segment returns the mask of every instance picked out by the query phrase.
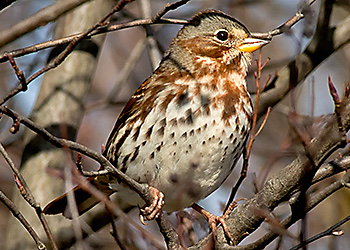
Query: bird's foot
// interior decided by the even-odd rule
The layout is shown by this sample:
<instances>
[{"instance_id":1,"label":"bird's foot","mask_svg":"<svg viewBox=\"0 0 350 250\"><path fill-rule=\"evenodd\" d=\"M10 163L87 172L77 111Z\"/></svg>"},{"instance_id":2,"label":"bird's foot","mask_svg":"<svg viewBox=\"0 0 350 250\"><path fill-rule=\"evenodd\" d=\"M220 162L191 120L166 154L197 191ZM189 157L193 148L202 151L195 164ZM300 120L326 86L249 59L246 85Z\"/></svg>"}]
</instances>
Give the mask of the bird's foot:
<instances>
[{"instance_id":1,"label":"bird's foot","mask_svg":"<svg viewBox=\"0 0 350 250\"><path fill-rule=\"evenodd\" d=\"M164 202L164 195L162 192L155 188L150 186L149 189L150 192L153 197L152 205L146 206L140 209L140 220L142 224L146 225L145 221L150 220L156 219L160 215L162 206L163 206Z\"/></svg>"},{"instance_id":2,"label":"bird's foot","mask_svg":"<svg viewBox=\"0 0 350 250\"><path fill-rule=\"evenodd\" d=\"M196 204L192 204L192 208L207 218L209 226L210 229L213 235L214 240L216 240L217 232L217 226L220 222L223 227L224 232L225 234L232 243L233 239L231 235L228 227L225 221L225 220L232 211L237 205L237 203L233 201L230 205L228 210L221 216L216 216L206 210L200 206Z\"/></svg>"}]
</instances>

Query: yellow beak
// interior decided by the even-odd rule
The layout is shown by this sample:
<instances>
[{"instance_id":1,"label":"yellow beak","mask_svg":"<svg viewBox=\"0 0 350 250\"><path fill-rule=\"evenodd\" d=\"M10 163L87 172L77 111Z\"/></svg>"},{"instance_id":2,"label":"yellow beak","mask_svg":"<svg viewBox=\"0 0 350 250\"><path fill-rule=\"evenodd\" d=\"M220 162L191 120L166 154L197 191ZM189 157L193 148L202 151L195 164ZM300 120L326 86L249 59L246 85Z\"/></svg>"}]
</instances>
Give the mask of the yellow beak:
<instances>
[{"instance_id":1,"label":"yellow beak","mask_svg":"<svg viewBox=\"0 0 350 250\"><path fill-rule=\"evenodd\" d=\"M257 38L249 37L248 37L244 39L243 43L238 46L238 49L242 52L253 52L256 50L269 43L270 41Z\"/></svg>"}]
</instances>

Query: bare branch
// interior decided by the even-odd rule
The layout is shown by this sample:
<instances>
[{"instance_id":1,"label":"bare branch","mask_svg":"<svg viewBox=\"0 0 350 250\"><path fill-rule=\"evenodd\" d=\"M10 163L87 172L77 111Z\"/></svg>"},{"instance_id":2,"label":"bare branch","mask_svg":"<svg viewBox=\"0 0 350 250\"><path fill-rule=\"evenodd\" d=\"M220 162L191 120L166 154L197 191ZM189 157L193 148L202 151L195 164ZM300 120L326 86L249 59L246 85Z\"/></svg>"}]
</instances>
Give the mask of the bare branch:
<instances>
[{"instance_id":1,"label":"bare branch","mask_svg":"<svg viewBox=\"0 0 350 250\"><path fill-rule=\"evenodd\" d=\"M235 239L236 243L240 242L249 233L255 230L265 220L254 211L267 208L271 211L280 204L281 201L289 198L292 192L300 187L309 172L314 170L308 158L302 153L291 163L278 173L274 175L269 179L261 190L250 199L235 210L233 212L226 221L231 233ZM340 147L341 137L338 128L338 123L335 114L327 118L325 125L318 136L313 139L307 147L307 149L316 166L320 166L332 153ZM350 99L344 99L341 104L341 110L342 124L347 132L350 128ZM330 194L343 187L343 182L337 182L336 187L331 190L327 189L327 193L322 193L322 198L317 198L317 201L306 207L307 211L318 204L320 199L322 200L329 196ZM218 228L218 242L225 242L225 237L222 228ZM191 249L201 249L208 241L210 237L207 237ZM219 244L222 246L228 247L228 244ZM347 174L343 178L349 178ZM265 247L262 243L261 248Z\"/></svg>"},{"instance_id":2,"label":"bare branch","mask_svg":"<svg viewBox=\"0 0 350 250\"><path fill-rule=\"evenodd\" d=\"M267 91L261 94L258 115L259 118L266 113L268 107L272 107L285 97L289 92L292 89L299 84L321 63L332 54L337 51L345 45L349 43L350 39L350 17L348 17L340 22L334 27L329 27L325 30L316 30L316 33L303 53L300 54L284 68L279 71L276 81L274 81L274 86ZM323 18L320 16L319 20L322 20Z\"/></svg>"},{"instance_id":3,"label":"bare branch","mask_svg":"<svg viewBox=\"0 0 350 250\"><path fill-rule=\"evenodd\" d=\"M81 153L97 161L101 166L109 171L111 175L114 175L121 179L128 187L138 193L142 199L144 199L147 204L152 204L153 198L149 191L147 184L140 184L130 177L122 172L111 164L104 156L82 145L72 141L66 139L58 138L54 136L45 129L35 124L27 118L20 115L8 108L4 106L0 106L0 112L14 119L19 119L20 123L21 123L36 133L41 136L50 143L59 148L64 147ZM160 212L160 216L156 219L161 230L170 249L177 249L178 243L177 235L176 234L166 219L164 214ZM99 198L105 201L105 198Z\"/></svg>"},{"instance_id":4,"label":"bare branch","mask_svg":"<svg viewBox=\"0 0 350 250\"><path fill-rule=\"evenodd\" d=\"M172 10L174 10L185 4L191 0L181 0L171 4L169 2L165 7L165 8L154 17L153 20L155 22L159 21L166 13Z\"/></svg>"},{"instance_id":5,"label":"bare branch","mask_svg":"<svg viewBox=\"0 0 350 250\"><path fill-rule=\"evenodd\" d=\"M319 192L311 195L309 199L306 207L306 211L309 211L315 207L321 202L323 201L335 192L344 187L344 183L350 183L350 172L347 172L342 179L338 180L330 185L329 185ZM253 243L242 246L232 248L232 249L243 250L253 249L260 248L264 248L275 239L279 235L274 232L269 232L261 238ZM281 225L287 228L294 224L294 223L301 218L297 217L290 216L282 221ZM296 201L292 199L290 202L292 204ZM349 167L349 165L346 166Z\"/></svg>"},{"instance_id":6,"label":"bare branch","mask_svg":"<svg viewBox=\"0 0 350 250\"><path fill-rule=\"evenodd\" d=\"M0 32L0 48L5 45L29 32L30 32L41 26L45 25L50 22L55 20L59 17L71 10L90 0L66 0L64 1L59 1L54 4L39 11L28 18L7 29Z\"/></svg>"},{"instance_id":7,"label":"bare branch","mask_svg":"<svg viewBox=\"0 0 350 250\"><path fill-rule=\"evenodd\" d=\"M35 242L39 250L43 250L47 248L46 247L30 224L24 217L21 213L17 208L15 204L9 199L6 196L1 190L0 192L0 199L3 204L8 208L15 218L17 218L20 222L25 228L31 236Z\"/></svg>"},{"instance_id":8,"label":"bare branch","mask_svg":"<svg viewBox=\"0 0 350 250\"><path fill-rule=\"evenodd\" d=\"M311 237L303 242L303 244L300 244L293 247L289 250L296 250L313 242L323 237L328 236L339 236L336 234L334 234L335 230L336 229L342 225L346 223L350 220L350 216L347 216L347 217L343 219L337 223L330 227L324 231L318 234Z\"/></svg>"},{"instance_id":9,"label":"bare branch","mask_svg":"<svg viewBox=\"0 0 350 250\"><path fill-rule=\"evenodd\" d=\"M15 176L16 183L19 190L24 199L34 208L37 213L40 220L47 236L50 240L50 242L54 250L58 249L54 240L50 229L45 218L43 217L41 208L39 203L35 199L30 190L26 182L17 168L1 143L0 144L0 152L3 156L7 162L13 172ZM38 240L37 236L32 228L28 228L27 224L30 226L28 222L24 218L14 205L15 204L11 205L12 202L5 197L3 197L4 202L6 202L6 205L15 216L15 217L21 221L21 222L32 236L37 245L40 250L39 245L44 244Z\"/></svg>"}]
</instances>

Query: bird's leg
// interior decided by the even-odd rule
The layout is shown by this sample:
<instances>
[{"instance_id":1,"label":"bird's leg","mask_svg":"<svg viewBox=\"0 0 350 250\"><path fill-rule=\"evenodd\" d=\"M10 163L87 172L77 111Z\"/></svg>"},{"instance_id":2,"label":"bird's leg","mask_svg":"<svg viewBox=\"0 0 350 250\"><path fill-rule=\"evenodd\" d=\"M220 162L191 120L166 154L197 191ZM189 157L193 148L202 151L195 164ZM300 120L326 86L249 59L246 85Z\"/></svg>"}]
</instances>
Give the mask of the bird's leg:
<instances>
[{"instance_id":1,"label":"bird's leg","mask_svg":"<svg viewBox=\"0 0 350 250\"><path fill-rule=\"evenodd\" d=\"M149 188L150 192L153 197L152 205L146 206L140 209L140 220L142 224L146 225L145 220L152 220L156 218L158 218L159 214L164 203L164 195L162 192L155 188L150 186Z\"/></svg>"},{"instance_id":2,"label":"bird's leg","mask_svg":"<svg viewBox=\"0 0 350 250\"><path fill-rule=\"evenodd\" d=\"M232 237L229 230L228 226L226 224L225 220L232 211L237 205L237 203L236 202L232 202L226 212L221 216L216 216L206 210L197 204L193 204L192 207L195 210L207 218L209 226L213 234L214 239L216 239L217 231L217 226L220 222L223 227L224 232L227 237L232 241Z\"/></svg>"}]
</instances>

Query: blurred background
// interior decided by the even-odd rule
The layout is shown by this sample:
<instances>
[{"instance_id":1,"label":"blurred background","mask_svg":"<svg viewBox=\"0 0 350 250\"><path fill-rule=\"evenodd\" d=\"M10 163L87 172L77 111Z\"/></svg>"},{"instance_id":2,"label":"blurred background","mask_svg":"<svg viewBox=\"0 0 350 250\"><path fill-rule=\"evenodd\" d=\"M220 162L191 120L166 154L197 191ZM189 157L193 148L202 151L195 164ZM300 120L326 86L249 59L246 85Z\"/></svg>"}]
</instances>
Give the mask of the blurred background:
<instances>
[{"instance_id":1,"label":"blurred background","mask_svg":"<svg viewBox=\"0 0 350 250\"><path fill-rule=\"evenodd\" d=\"M248 198L261 188L268 176L279 170L293 160L304 149L291 131L287 117L292 106L298 115L298 120L314 137L322 125L322 117L333 112L334 106L328 90L327 79L330 75L341 95L350 77L349 65L350 49L348 44L323 63L298 87L273 109L263 130L257 139L253 147L249 165L248 175L238 193L237 198ZM139 86L154 71L145 39L145 30L142 26L108 33L100 57L87 103L87 109L79 130L77 142L99 152L125 103ZM264 1L242 0L194 0L174 11L169 12L166 16L181 19L189 19L199 11L207 9L218 9L238 19L252 32L267 32L277 27L295 14L304 3L298 0L268 0ZM263 71L262 83L266 81L268 75L274 75L306 47L314 31L321 0L312 5L309 21L302 20L288 33L274 38L272 42L262 50L262 60L271 59ZM350 208L349 192L345 190L336 193L308 214L308 237L318 233L347 216ZM30 0L21 0L0 12L0 31L7 29L41 9L54 3L56 1ZM232 174L221 188L200 203L205 208L214 214L219 215L240 172L241 160ZM4 145L17 166L20 166L21 154L23 150L22 129L15 135L11 135L8 131L12 121L2 118L0 122L0 140ZM28 46L52 39L54 22L39 28L2 48L0 53ZM10 100L7 104L23 115L29 116L37 96L42 76L31 83L27 91ZM345 233L344 237L326 237L310 245L310 249L347 249L350 244L350 223L342 227ZM27 76L42 68L46 63L49 50L44 50L15 60ZM155 41L159 44L160 54L165 50L181 26L172 24L151 26ZM0 63L0 93L2 97L17 85L17 80L9 63ZM15 188L13 174L1 157L0 162L0 190L10 197ZM142 17L140 0L131 3L121 12L114 16L114 22L124 22ZM5 237L7 224L11 213L0 203L0 249L6 248ZM346 1L339 1L334 10L331 22L335 24L350 14L350 4ZM248 88L254 94L256 90L254 76L256 64L253 59L248 78ZM168 1L154 0L149 2L152 17L162 9ZM271 227L265 222L258 231L244 240L248 243ZM274 212L277 218L284 219L289 211L287 205L282 205ZM112 247L114 243L108 233L98 233L106 242L105 249ZM98 169L98 164L91 160L83 158L84 167L88 169ZM283 243L281 249L287 249L295 245L297 241L286 238ZM205 236L205 230L200 226L204 223L200 221L197 225L199 238ZM299 228L297 224L290 229L292 234L297 234ZM129 228L125 231L138 235L135 228ZM141 240L133 247L145 248ZM152 224L145 229L157 230L156 226ZM272 243L267 249L276 249L276 243ZM134 62L129 62L132 54L135 58ZM314 188L322 188L326 181ZM176 224L176 217L172 214L172 221ZM253 58L258 59L258 51Z\"/></svg>"}]
</instances>

